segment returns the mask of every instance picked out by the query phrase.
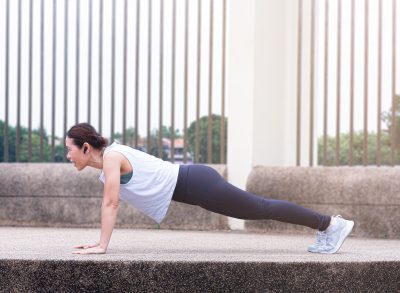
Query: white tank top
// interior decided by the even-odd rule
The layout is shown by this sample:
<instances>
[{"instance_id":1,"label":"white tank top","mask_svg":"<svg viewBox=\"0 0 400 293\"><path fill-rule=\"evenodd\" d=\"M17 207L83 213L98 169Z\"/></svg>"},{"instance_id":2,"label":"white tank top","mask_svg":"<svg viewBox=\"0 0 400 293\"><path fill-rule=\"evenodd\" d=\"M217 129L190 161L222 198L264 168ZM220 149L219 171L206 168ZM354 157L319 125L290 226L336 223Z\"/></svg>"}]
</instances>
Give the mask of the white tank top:
<instances>
[{"instance_id":1,"label":"white tank top","mask_svg":"<svg viewBox=\"0 0 400 293\"><path fill-rule=\"evenodd\" d=\"M115 142L105 149L103 156L110 151L117 151L126 157L132 166L133 172L131 179L125 184L120 184L120 199L132 205L140 210L145 214L156 221L157 223L161 223L167 212L177 182L179 170L179 166L155 157L146 153ZM100 181L105 182L104 173L102 169L99 178Z\"/></svg>"}]
</instances>

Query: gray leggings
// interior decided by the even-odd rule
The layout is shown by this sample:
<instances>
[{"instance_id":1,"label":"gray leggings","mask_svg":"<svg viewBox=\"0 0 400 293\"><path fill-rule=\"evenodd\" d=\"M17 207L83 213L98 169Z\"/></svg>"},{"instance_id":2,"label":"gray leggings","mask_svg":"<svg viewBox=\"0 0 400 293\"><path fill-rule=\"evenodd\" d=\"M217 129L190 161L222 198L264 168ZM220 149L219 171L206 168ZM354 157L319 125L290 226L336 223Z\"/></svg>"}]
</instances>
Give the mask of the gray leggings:
<instances>
[{"instance_id":1,"label":"gray leggings","mask_svg":"<svg viewBox=\"0 0 400 293\"><path fill-rule=\"evenodd\" d=\"M194 164L196 165L180 165L178 180L173 195L172 200L192 205L196 205L213 212L236 218L249 220L260 219L268 219L305 226L322 231L326 229L330 223L330 216L323 215L293 203L287 201L270 199L255 195L240 189L227 182L215 170L208 166Z\"/></svg>"}]
</instances>

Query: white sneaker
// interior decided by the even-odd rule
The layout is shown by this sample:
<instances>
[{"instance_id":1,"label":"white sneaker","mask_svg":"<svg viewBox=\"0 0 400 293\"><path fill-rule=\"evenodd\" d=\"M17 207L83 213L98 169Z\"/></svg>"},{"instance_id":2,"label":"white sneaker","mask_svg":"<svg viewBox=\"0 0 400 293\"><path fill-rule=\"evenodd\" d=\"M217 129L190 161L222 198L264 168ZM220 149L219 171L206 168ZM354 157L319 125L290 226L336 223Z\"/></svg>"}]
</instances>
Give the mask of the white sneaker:
<instances>
[{"instance_id":1,"label":"white sneaker","mask_svg":"<svg viewBox=\"0 0 400 293\"><path fill-rule=\"evenodd\" d=\"M343 219L340 215L333 217L334 223L329 226L326 230L321 232L319 230L317 233L317 239L315 243L308 248L309 253L310 252L328 254L332 254L337 252L340 248L347 237L351 232L355 222Z\"/></svg>"},{"instance_id":2,"label":"white sneaker","mask_svg":"<svg viewBox=\"0 0 400 293\"><path fill-rule=\"evenodd\" d=\"M327 234L325 231L317 231L316 236L316 242L309 246L307 250L310 252L314 253L318 253L319 249L326 244Z\"/></svg>"}]
</instances>

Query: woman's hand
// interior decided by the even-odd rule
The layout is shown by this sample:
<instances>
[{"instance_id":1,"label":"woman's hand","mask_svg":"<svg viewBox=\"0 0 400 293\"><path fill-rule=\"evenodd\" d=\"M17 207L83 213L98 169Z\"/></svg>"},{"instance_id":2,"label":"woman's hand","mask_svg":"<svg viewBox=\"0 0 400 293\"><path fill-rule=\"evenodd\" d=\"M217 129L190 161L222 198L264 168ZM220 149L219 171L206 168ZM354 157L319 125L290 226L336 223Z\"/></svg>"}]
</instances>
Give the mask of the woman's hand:
<instances>
[{"instance_id":1,"label":"woman's hand","mask_svg":"<svg viewBox=\"0 0 400 293\"><path fill-rule=\"evenodd\" d=\"M71 253L74 254L104 254L106 253L106 249L100 246L95 246L93 247L85 248L82 250L76 251Z\"/></svg>"},{"instance_id":2,"label":"woman's hand","mask_svg":"<svg viewBox=\"0 0 400 293\"><path fill-rule=\"evenodd\" d=\"M74 248L79 249L84 249L96 247L100 245L100 243L95 243L97 244L87 245L82 245L74 246Z\"/></svg>"}]
</instances>

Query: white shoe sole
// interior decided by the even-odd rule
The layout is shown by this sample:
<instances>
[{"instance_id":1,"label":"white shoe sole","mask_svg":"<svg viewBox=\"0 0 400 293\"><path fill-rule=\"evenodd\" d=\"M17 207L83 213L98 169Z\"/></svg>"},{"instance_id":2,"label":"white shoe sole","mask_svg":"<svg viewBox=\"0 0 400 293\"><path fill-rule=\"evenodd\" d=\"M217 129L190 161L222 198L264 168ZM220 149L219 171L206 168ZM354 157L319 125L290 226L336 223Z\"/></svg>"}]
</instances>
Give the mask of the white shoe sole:
<instances>
[{"instance_id":1,"label":"white shoe sole","mask_svg":"<svg viewBox=\"0 0 400 293\"><path fill-rule=\"evenodd\" d=\"M348 236L351 232L354 226L354 223L355 222L346 220L347 221L347 225L346 226L341 232L339 241L333 249L329 251L324 251L319 253L328 254L333 254L337 252L341 247L344 241Z\"/></svg>"},{"instance_id":2,"label":"white shoe sole","mask_svg":"<svg viewBox=\"0 0 400 293\"><path fill-rule=\"evenodd\" d=\"M317 248L311 249L308 248L307 251L311 253L318 253L319 252Z\"/></svg>"}]
</instances>

